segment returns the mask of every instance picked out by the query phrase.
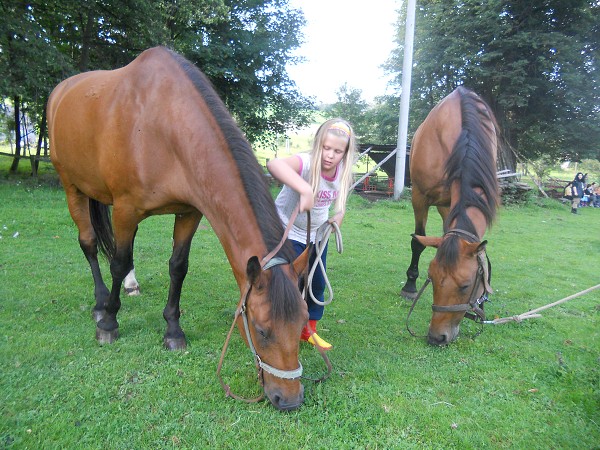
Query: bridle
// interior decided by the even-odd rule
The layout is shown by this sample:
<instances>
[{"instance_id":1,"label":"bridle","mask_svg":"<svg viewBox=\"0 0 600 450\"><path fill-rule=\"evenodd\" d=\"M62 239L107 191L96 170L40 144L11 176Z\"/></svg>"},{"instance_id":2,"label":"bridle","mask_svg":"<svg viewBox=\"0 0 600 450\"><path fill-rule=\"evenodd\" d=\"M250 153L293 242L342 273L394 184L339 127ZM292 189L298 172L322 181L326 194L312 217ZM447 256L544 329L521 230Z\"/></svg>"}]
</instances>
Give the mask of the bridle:
<instances>
[{"instance_id":1,"label":"bridle","mask_svg":"<svg viewBox=\"0 0 600 450\"><path fill-rule=\"evenodd\" d=\"M236 310L233 321L223 347L217 370L217 376L221 385L225 392L226 396L239 400L251 403L261 401L264 397L264 371L278 378L290 380L298 379L302 377L303 369L302 364L298 360L298 368L291 370L284 370L276 368L263 361L257 352L250 333L248 318L246 313L247 305L247 301L252 288L251 282L247 281ZM248 345L253 355L259 381L263 391L258 397L248 399L232 393L229 385L225 384L220 374L229 343L238 318L241 316ZM279 244L264 257L261 262L261 270L265 271L279 265L291 264L290 262L283 258L275 256L279 251L283 245L295 220L299 210L298 206L292 214ZM320 379L311 381L318 382L324 380L331 372L331 365L328 359L322 350L318 349L325 361L328 368L328 374ZM310 213L307 213L308 219L307 245L310 245Z\"/></svg>"},{"instance_id":2,"label":"bridle","mask_svg":"<svg viewBox=\"0 0 600 450\"><path fill-rule=\"evenodd\" d=\"M488 295L493 292L490 285L491 275L491 264L484 248L477 253L477 259L478 265L476 279L467 302L462 304L454 305L438 305L432 304L432 311L437 312L464 313L465 317L483 326L486 321L484 309L484 303L489 301ZM454 235L462 238L472 243L480 242L479 236L461 229L455 228L447 231L444 236ZM426 287L432 281L429 276L414 300L409 311L406 322L407 329L414 337L418 336L408 327L408 320L416 304ZM483 285L483 291L481 295L477 297L477 293ZM481 328L477 335L481 333L484 328Z\"/></svg>"}]
</instances>

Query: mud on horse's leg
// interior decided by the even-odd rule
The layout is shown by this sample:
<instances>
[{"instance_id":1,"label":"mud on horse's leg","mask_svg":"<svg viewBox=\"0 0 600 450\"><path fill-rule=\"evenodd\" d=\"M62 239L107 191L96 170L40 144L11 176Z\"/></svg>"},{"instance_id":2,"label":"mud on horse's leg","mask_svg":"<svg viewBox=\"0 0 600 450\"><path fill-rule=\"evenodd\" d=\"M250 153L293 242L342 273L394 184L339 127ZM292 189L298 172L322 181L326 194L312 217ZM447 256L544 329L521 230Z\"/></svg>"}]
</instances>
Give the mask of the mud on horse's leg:
<instances>
[{"instance_id":1,"label":"mud on horse's leg","mask_svg":"<svg viewBox=\"0 0 600 450\"><path fill-rule=\"evenodd\" d=\"M164 337L164 346L169 350L174 350L185 349L187 345L184 333L180 326L179 320L180 316L180 297L183 283L188 271L188 263L192 239L202 216L198 212L184 215L176 215L173 237L173 252L169 262L170 285L167 303L163 311L163 316L167 323L167 328Z\"/></svg>"}]
</instances>

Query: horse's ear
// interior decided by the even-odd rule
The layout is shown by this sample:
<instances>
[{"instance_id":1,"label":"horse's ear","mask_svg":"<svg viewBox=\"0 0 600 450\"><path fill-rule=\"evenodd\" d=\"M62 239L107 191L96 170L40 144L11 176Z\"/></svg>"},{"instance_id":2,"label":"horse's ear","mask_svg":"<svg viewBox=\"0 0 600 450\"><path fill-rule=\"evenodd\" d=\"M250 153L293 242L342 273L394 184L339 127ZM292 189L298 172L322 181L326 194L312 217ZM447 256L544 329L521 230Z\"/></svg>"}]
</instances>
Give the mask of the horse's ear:
<instances>
[{"instance_id":1,"label":"horse's ear","mask_svg":"<svg viewBox=\"0 0 600 450\"><path fill-rule=\"evenodd\" d=\"M309 247L307 247L294 261L293 263L293 267L296 274L299 275L303 273L308 263L309 257Z\"/></svg>"},{"instance_id":2,"label":"horse's ear","mask_svg":"<svg viewBox=\"0 0 600 450\"><path fill-rule=\"evenodd\" d=\"M482 252L486 250L487 240L483 240L483 241L479 243L479 246L478 244L475 254Z\"/></svg>"},{"instance_id":3,"label":"horse's ear","mask_svg":"<svg viewBox=\"0 0 600 450\"><path fill-rule=\"evenodd\" d=\"M248 260L246 273L250 284L255 284L258 280L261 274L261 266L257 256L253 256Z\"/></svg>"},{"instance_id":4,"label":"horse's ear","mask_svg":"<svg viewBox=\"0 0 600 450\"><path fill-rule=\"evenodd\" d=\"M421 236L414 234L411 236L420 243L425 246L433 247L437 248L440 244L443 238L439 237L425 236Z\"/></svg>"},{"instance_id":5,"label":"horse's ear","mask_svg":"<svg viewBox=\"0 0 600 450\"><path fill-rule=\"evenodd\" d=\"M471 255L476 255L482 251L486 251L485 250L487 244L487 240L485 240L481 242L470 243L465 241L465 245L467 249L467 253Z\"/></svg>"}]
</instances>

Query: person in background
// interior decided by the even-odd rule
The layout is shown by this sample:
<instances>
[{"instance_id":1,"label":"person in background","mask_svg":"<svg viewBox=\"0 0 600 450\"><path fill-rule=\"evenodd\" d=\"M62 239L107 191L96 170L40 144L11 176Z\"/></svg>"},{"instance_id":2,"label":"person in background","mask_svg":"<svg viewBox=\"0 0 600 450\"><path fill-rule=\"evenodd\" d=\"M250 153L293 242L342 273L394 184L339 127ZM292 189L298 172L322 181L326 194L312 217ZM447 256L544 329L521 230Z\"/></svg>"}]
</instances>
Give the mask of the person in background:
<instances>
[{"instance_id":1,"label":"person in background","mask_svg":"<svg viewBox=\"0 0 600 450\"><path fill-rule=\"evenodd\" d=\"M298 256L307 248L306 241L308 228L306 211L310 211L310 241L315 242L317 229L326 222L336 222L340 228L346 211L346 203L353 180L352 168L357 150L357 145L354 132L348 122L339 118L325 121L317 130L310 153L301 153L284 158L273 159L267 163L267 168L273 177L284 184L275 202L280 218L286 228L297 205L299 205L299 212L289 233L289 237ZM309 321L302 331L301 339L326 350L334 347L317 334L317 322L322 319L325 307L308 298ZM326 280L319 265L312 279L312 292L319 302L323 303ZM308 267L312 267L316 258L316 252L313 246L313 252L310 256ZM326 269L327 246L320 257ZM329 216L330 205L335 205L333 215Z\"/></svg>"},{"instance_id":2,"label":"person in background","mask_svg":"<svg viewBox=\"0 0 600 450\"><path fill-rule=\"evenodd\" d=\"M581 198L584 194L585 182L585 178L582 172L578 172L572 182L572 196L571 211L573 214L577 214Z\"/></svg>"},{"instance_id":3,"label":"person in background","mask_svg":"<svg viewBox=\"0 0 600 450\"><path fill-rule=\"evenodd\" d=\"M595 191L597 189L596 182L592 182L591 184L588 184L584 191L584 194L588 196L588 200L587 204L591 207L595 207L597 202L597 197Z\"/></svg>"},{"instance_id":4,"label":"person in background","mask_svg":"<svg viewBox=\"0 0 600 450\"><path fill-rule=\"evenodd\" d=\"M594 203L594 207L600 207L600 186L596 185L593 192L594 192L595 199Z\"/></svg>"}]
</instances>

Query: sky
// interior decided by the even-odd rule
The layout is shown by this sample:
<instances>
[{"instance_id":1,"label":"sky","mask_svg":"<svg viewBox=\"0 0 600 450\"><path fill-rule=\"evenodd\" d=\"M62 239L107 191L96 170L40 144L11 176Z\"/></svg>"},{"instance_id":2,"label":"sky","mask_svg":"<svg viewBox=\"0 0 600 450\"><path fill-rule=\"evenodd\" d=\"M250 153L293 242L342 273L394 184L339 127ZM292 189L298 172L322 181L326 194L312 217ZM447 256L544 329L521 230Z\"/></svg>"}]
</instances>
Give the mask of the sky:
<instances>
[{"instance_id":1,"label":"sky","mask_svg":"<svg viewBox=\"0 0 600 450\"><path fill-rule=\"evenodd\" d=\"M292 6L303 10L307 23L304 29L304 43L294 54L306 58L306 63L288 67L288 72L300 90L304 95L316 97L317 103L334 103L337 99L336 92L345 82L350 88L362 90L362 99L372 101L374 97L392 92L386 86L388 79L380 66L388 59L394 46L395 24L397 17L396 11L400 8L402 0L373 0L357 2L346 0L289 0Z\"/></svg>"}]
</instances>

